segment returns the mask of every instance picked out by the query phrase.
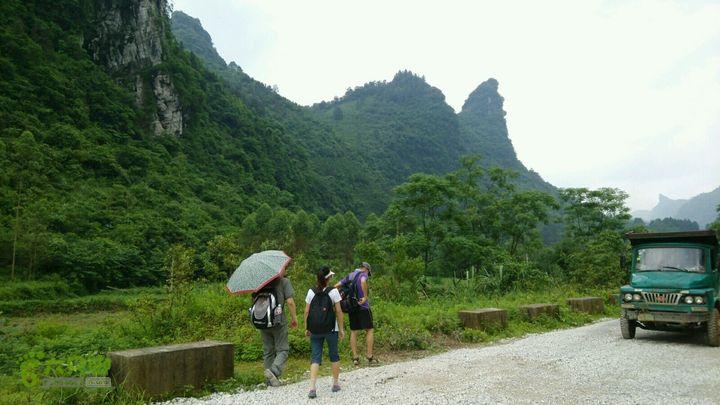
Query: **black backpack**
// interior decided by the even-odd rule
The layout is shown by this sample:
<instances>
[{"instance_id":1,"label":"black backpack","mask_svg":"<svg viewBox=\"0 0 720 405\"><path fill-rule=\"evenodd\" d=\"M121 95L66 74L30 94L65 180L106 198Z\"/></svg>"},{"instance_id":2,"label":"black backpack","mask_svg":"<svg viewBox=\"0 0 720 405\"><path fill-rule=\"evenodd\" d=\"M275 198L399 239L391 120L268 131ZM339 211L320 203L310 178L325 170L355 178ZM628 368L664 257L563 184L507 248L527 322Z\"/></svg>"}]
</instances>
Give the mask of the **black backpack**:
<instances>
[{"instance_id":1,"label":"black backpack","mask_svg":"<svg viewBox=\"0 0 720 405\"><path fill-rule=\"evenodd\" d=\"M315 294L309 305L309 309L306 326L307 330L314 334L325 334L335 330L336 317L333 306L332 300L328 294L332 287L328 287L319 292L314 290Z\"/></svg>"},{"instance_id":2,"label":"black backpack","mask_svg":"<svg viewBox=\"0 0 720 405\"><path fill-rule=\"evenodd\" d=\"M258 329L267 329L276 326L276 315L281 311L277 310L280 306L277 299L277 296L274 289L264 289L255 294L253 304L249 311L250 311L250 320L254 327Z\"/></svg>"},{"instance_id":3,"label":"black backpack","mask_svg":"<svg viewBox=\"0 0 720 405\"><path fill-rule=\"evenodd\" d=\"M358 274L356 273L354 277L348 276L348 282L342 284L340 290L341 300L341 308L344 313L351 313L356 311L360 308L360 304L358 302L358 294L356 280Z\"/></svg>"}]
</instances>

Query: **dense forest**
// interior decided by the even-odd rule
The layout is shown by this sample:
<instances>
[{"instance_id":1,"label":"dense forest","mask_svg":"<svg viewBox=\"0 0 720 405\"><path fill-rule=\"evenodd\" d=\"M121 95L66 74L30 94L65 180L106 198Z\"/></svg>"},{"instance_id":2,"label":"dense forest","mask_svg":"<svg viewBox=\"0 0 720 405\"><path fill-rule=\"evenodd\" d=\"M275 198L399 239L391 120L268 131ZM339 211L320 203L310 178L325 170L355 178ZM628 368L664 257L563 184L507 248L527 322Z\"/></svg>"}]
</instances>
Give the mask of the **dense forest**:
<instances>
[{"instance_id":1,"label":"dense forest","mask_svg":"<svg viewBox=\"0 0 720 405\"><path fill-rule=\"evenodd\" d=\"M88 289L157 282L164 254L174 242L200 247L215 234L242 222L246 215L263 203L324 213L343 209L348 198L335 198L335 188L327 187L310 165L308 149L294 140L278 121L254 113L194 55L181 50L170 33L167 13L153 2L140 1L114 6L99 2L70 0L58 2L11 0L0 4L0 159L3 168L0 183L0 263L12 277L33 278L51 272L75 279ZM160 98L167 89L182 108L181 135L164 131ZM114 15L123 22L117 28L104 22ZM130 48L148 49L148 54L135 57ZM132 42L154 37L158 46ZM171 86L152 86L172 77ZM155 28L158 37L143 32Z\"/></svg>"}]
</instances>

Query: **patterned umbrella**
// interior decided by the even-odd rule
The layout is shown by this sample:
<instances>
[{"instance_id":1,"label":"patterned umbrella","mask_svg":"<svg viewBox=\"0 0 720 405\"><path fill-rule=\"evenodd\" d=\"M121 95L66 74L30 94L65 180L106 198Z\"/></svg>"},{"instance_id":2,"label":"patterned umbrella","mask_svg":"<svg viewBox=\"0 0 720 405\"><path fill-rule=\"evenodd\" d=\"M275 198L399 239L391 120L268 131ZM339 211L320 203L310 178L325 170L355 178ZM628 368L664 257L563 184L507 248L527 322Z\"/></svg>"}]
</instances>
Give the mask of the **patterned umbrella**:
<instances>
[{"instance_id":1,"label":"patterned umbrella","mask_svg":"<svg viewBox=\"0 0 720 405\"><path fill-rule=\"evenodd\" d=\"M275 279L284 275L287 266L292 259L282 251L273 250L269 250L254 254L242 261L240 265L234 272L230 278L226 286L227 291L231 294L237 294L257 292Z\"/></svg>"}]
</instances>

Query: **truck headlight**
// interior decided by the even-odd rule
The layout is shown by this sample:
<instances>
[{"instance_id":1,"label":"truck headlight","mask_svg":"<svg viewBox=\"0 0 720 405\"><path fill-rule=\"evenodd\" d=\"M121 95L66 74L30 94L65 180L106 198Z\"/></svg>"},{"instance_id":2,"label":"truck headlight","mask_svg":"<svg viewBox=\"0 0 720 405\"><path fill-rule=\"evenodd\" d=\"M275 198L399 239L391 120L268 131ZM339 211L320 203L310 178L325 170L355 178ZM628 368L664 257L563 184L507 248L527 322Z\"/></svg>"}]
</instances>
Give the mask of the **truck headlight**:
<instances>
[{"instance_id":1,"label":"truck headlight","mask_svg":"<svg viewBox=\"0 0 720 405\"><path fill-rule=\"evenodd\" d=\"M634 301L641 301L642 298L640 294L633 294L633 296L632 297Z\"/></svg>"},{"instance_id":2,"label":"truck headlight","mask_svg":"<svg viewBox=\"0 0 720 405\"><path fill-rule=\"evenodd\" d=\"M632 299L633 297L631 293L628 293L624 294L624 300L628 302L633 300Z\"/></svg>"},{"instance_id":3,"label":"truck headlight","mask_svg":"<svg viewBox=\"0 0 720 405\"><path fill-rule=\"evenodd\" d=\"M701 296L696 296L694 299L695 304L703 304L704 302L704 298Z\"/></svg>"},{"instance_id":4,"label":"truck headlight","mask_svg":"<svg viewBox=\"0 0 720 405\"><path fill-rule=\"evenodd\" d=\"M694 300L692 296L686 296L684 299L685 303L688 304L693 304Z\"/></svg>"}]
</instances>

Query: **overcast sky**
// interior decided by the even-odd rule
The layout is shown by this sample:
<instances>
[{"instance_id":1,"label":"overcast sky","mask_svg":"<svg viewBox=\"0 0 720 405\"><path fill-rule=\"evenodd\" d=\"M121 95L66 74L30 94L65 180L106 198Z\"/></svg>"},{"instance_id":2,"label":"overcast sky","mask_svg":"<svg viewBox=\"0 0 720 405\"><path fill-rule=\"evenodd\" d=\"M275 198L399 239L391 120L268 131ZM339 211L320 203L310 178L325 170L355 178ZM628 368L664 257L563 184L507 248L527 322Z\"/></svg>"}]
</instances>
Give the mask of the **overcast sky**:
<instances>
[{"instance_id":1,"label":"overcast sky","mask_svg":"<svg viewBox=\"0 0 720 405\"><path fill-rule=\"evenodd\" d=\"M346 88L377 80L390 80L399 69L410 69L444 92L448 103L458 112L467 96L478 84L490 77L498 79L505 102L510 137L521 161L557 187L618 187L630 193L629 205L634 209L652 208L660 192L672 198L687 198L720 186L720 1L506 1L288 0L173 0L174 7L200 19L224 59L238 63L249 75L267 84L277 85L282 95L304 106L343 95Z\"/></svg>"}]
</instances>

